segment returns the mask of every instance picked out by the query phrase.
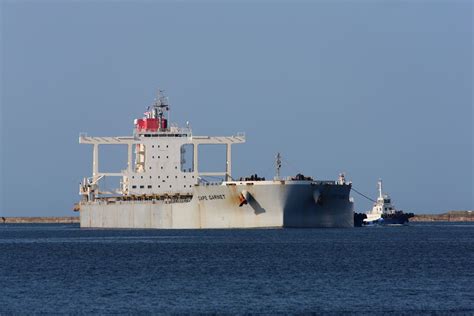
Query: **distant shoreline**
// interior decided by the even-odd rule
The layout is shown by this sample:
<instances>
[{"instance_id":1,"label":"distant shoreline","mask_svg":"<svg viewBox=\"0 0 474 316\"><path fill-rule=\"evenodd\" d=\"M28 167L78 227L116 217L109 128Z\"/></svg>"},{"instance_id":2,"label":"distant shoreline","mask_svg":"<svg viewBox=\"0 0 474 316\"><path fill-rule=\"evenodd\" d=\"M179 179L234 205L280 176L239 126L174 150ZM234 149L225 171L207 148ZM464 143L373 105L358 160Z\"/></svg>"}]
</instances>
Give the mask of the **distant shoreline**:
<instances>
[{"instance_id":1,"label":"distant shoreline","mask_svg":"<svg viewBox=\"0 0 474 316\"><path fill-rule=\"evenodd\" d=\"M410 222L433 222L437 221L452 222L474 222L474 211L450 211L445 213L439 214L420 214L416 215L412 218L410 218ZM0 217L0 224L4 223L5 224L36 224L34 223L42 224L40 223L49 224L53 223L64 224L75 224L80 222L79 216L70 216L68 217Z\"/></svg>"},{"instance_id":2,"label":"distant shoreline","mask_svg":"<svg viewBox=\"0 0 474 316\"><path fill-rule=\"evenodd\" d=\"M412 218L410 218L409 222L432 222L436 221L455 222L474 222L474 211L450 211L445 213L439 214L420 214L416 215Z\"/></svg>"},{"instance_id":3,"label":"distant shoreline","mask_svg":"<svg viewBox=\"0 0 474 316\"><path fill-rule=\"evenodd\" d=\"M79 223L80 221L79 216L72 216L68 217L0 217L0 224L4 223L5 224L32 224L36 223L40 224L44 223L45 224L55 223L62 224L68 224Z\"/></svg>"}]
</instances>

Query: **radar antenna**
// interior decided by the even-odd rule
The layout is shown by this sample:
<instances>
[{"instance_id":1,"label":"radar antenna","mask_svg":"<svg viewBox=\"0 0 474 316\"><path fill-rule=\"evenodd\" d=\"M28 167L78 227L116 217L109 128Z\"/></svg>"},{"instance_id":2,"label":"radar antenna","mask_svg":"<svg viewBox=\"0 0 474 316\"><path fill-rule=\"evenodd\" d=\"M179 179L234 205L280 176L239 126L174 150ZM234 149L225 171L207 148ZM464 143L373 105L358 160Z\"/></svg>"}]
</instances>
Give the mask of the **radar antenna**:
<instances>
[{"instance_id":1,"label":"radar antenna","mask_svg":"<svg viewBox=\"0 0 474 316\"><path fill-rule=\"evenodd\" d=\"M151 112L150 110L150 106L147 116L149 118L157 118L162 119L164 115L165 112L169 111L169 106L168 97L165 96L164 91L164 90L159 89L158 92L157 98L154 99L154 103L151 107Z\"/></svg>"}]
</instances>

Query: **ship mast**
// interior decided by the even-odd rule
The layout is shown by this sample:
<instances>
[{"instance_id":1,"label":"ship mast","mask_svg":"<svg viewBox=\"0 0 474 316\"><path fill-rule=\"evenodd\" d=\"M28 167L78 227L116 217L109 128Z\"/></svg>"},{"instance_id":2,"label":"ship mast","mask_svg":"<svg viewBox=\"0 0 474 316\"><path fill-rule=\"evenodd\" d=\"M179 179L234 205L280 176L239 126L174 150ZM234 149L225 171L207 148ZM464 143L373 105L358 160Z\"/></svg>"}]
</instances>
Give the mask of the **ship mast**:
<instances>
[{"instance_id":1,"label":"ship mast","mask_svg":"<svg viewBox=\"0 0 474 316\"><path fill-rule=\"evenodd\" d=\"M154 103L152 107L151 111L147 112L147 117L150 118L159 118L161 122L163 118L165 112L169 111L169 106L168 99L164 94L164 90L159 89L158 92L157 98L154 99Z\"/></svg>"},{"instance_id":2,"label":"ship mast","mask_svg":"<svg viewBox=\"0 0 474 316\"><path fill-rule=\"evenodd\" d=\"M382 199L383 198L382 189L382 179L379 179L378 183L379 199Z\"/></svg>"},{"instance_id":3,"label":"ship mast","mask_svg":"<svg viewBox=\"0 0 474 316\"><path fill-rule=\"evenodd\" d=\"M276 165L276 175L275 180L280 180L280 176L281 162L281 156L279 152L278 152L276 156L275 167Z\"/></svg>"}]
</instances>

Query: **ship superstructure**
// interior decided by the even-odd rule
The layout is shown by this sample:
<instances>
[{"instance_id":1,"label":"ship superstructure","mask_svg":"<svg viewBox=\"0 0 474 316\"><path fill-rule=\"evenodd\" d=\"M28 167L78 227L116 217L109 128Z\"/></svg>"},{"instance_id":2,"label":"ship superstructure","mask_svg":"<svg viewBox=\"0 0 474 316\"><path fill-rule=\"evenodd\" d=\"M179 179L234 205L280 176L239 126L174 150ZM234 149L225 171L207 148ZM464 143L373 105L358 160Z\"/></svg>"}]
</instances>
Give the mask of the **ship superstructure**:
<instances>
[{"instance_id":1,"label":"ship superstructure","mask_svg":"<svg viewBox=\"0 0 474 316\"><path fill-rule=\"evenodd\" d=\"M344 178L334 181L315 181L311 178L298 176L294 178L280 179L279 170L281 165L280 156L277 157L277 176L271 181L256 176L235 181L232 176L232 145L245 143L245 135L241 133L234 136L194 136L188 124L184 128L169 122L169 102L161 91L152 106L148 107L144 117L134 121L134 136L118 137L92 137L80 134L79 143L93 145L92 177L84 179L80 186L81 201L76 208L80 211L81 227L171 228L292 227L353 227L353 204L350 195L351 184L346 182ZM99 149L100 145L127 145L127 168L118 173L99 172ZM216 172L200 172L198 151L200 145L221 145L226 147L225 170ZM102 190L101 181L106 177L117 177L121 179L119 189L111 191ZM223 177L221 182L206 182L205 177Z\"/></svg>"}]
</instances>

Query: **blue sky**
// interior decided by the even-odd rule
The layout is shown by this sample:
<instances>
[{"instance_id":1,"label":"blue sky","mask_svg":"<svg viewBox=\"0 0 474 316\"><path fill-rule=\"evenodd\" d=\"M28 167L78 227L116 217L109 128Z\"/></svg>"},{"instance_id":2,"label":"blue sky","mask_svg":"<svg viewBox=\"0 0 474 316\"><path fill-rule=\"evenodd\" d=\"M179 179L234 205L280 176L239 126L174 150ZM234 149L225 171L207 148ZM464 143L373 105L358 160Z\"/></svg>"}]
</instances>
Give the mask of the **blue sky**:
<instances>
[{"instance_id":1,"label":"blue sky","mask_svg":"<svg viewBox=\"0 0 474 316\"><path fill-rule=\"evenodd\" d=\"M321 179L334 179L343 170L358 190L375 197L377 178L382 177L386 188L399 208L420 213L432 213L455 209L473 209L473 169L472 24L473 4L469 1L400 1L230 2L126 2L114 1L28 2L2 1L1 6L1 151L0 215L8 216L72 215L72 205L78 201L78 183L91 173L91 147L77 144L79 132L103 136L130 135L134 121L153 100L158 87L166 90L172 105L172 120L182 124L189 120L196 135L228 135L245 131L248 143L234 147L233 175L240 176L256 173L272 178L275 152L281 152L286 162L281 173L288 176L300 172ZM125 159L125 150L105 151L102 165L111 171L121 170ZM354 194L358 211L368 210L371 203ZM217 161L210 158L205 168L215 169Z\"/></svg>"}]
</instances>

